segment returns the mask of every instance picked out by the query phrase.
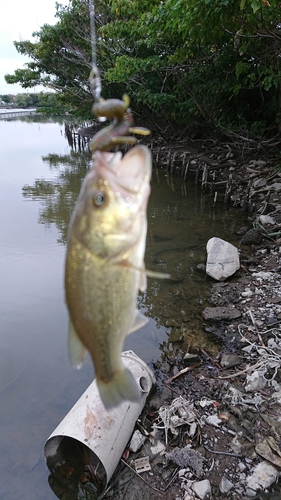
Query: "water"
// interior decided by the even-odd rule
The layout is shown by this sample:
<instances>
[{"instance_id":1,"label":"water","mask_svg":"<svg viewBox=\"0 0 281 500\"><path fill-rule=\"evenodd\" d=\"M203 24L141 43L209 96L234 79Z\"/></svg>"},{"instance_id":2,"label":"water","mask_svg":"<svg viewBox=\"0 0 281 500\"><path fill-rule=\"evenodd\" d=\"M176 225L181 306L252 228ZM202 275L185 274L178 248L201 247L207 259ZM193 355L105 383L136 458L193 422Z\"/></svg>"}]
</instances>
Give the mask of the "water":
<instances>
[{"instance_id":1,"label":"water","mask_svg":"<svg viewBox=\"0 0 281 500\"><path fill-rule=\"evenodd\" d=\"M69 219L83 179L89 165L89 158L70 151L62 131L62 124L34 117L23 120L0 122L0 155L1 161L0 206L1 210L0 229L1 240L0 253L0 310L1 326L0 349L0 392L1 396L0 417L0 498L6 500L25 499L47 500L56 498L48 485L48 474L43 455L44 442L91 382L93 377L93 368L88 358L82 370L76 372L70 368L67 352L67 315L64 303L63 274L66 235ZM146 265L150 269L171 272L172 281L149 279L147 292L139 297L140 306L150 319L146 327L128 337L124 349L132 349L148 363L165 356L171 348L169 341L182 335L185 341L206 346L212 350L216 344L204 334L201 325L202 311L211 282L196 270L198 263L205 261L205 245L210 236L219 236L237 245L239 237L234 233L245 222L245 217L237 211L221 206L213 208L211 200L202 196L200 190L195 190L193 178L188 184L182 184L180 179L166 177L164 171L154 171L148 210L149 227L147 241Z\"/></svg>"}]
</instances>

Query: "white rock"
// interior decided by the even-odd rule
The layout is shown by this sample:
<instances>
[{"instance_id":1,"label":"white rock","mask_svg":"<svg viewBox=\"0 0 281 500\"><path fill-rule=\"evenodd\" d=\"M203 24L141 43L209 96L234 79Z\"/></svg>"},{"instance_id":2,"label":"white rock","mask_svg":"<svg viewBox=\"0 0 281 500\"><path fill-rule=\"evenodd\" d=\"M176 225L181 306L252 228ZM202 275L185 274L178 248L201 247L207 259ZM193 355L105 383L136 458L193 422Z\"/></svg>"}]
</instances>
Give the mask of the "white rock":
<instances>
[{"instance_id":1,"label":"white rock","mask_svg":"<svg viewBox=\"0 0 281 500\"><path fill-rule=\"evenodd\" d=\"M269 224L273 225L277 223L276 222L274 218L269 215L261 215L259 218L260 222L263 224Z\"/></svg>"},{"instance_id":2,"label":"white rock","mask_svg":"<svg viewBox=\"0 0 281 500\"><path fill-rule=\"evenodd\" d=\"M194 494L188 491L185 492L184 500L195 500L195 498Z\"/></svg>"},{"instance_id":3,"label":"white rock","mask_svg":"<svg viewBox=\"0 0 281 500\"><path fill-rule=\"evenodd\" d=\"M246 468L245 464L243 462L239 462L238 465L238 469L241 471L239 472L244 472Z\"/></svg>"},{"instance_id":4,"label":"white rock","mask_svg":"<svg viewBox=\"0 0 281 500\"><path fill-rule=\"evenodd\" d=\"M233 453L241 454L242 446L242 445L239 440L239 438L236 434L230 443L230 448L235 452Z\"/></svg>"},{"instance_id":5,"label":"white rock","mask_svg":"<svg viewBox=\"0 0 281 500\"><path fill-rule=\"evenodd\" d=\"M258 189L263 187L266 186L267 182L268 181L264 178L261 178L253 182L253 187L254 189Z\"/></svg>"},{"instance_id":6,"label":"white rock","mask_svg":"<svg viewBox=\"0 0 281 500\"><path fill-rule=\"evenodd\" d=\"M178 472L178 477L180 478L184 477L187 471L189 471L189 469L180 469Z\"/></svg>"},{"instance_id":7,"label":"white rock","mask_svg":"<svg viewBox=\"0 0 281 500\"><path fill-rule=\"evenodd\" d=\"M281 190L281 183L273 183L273 184L269 186L267 186L271 189L275 190L275 192L280 192Z\"/></svg>"},{"instance_id":8,"label":"white rock","mask_svg":"<svg viewBox=\"0 0 281 500\"><path fill-rule=\"evenodd\" d=\"M257 465L254 469L253 473L246 478L247 487L255 491L259 489L265 489L269 488L272 484L276 482L279 477L279 473L276 468L267 462L263 461Z\"/></svg>"},{"instance_id":9,"label":"white rock","mask_svg":"<svg viewBox=\"0 0 281 500\"><path fill-rule=\"evenodd\" d=\"M251 297L253 295L255 295L253 294L255 293L250 290L246 289L241 295L244 297Z\"/></svg>"},{"instance_id":10,"label":"white rock","mask_svg":"<svg viewBox=\"0 0 281 500\"><path fill-rule=\"evenodd\" d=\"M217 237L212 237L207 243L207 256L206 273L213 278L217 280L222 281L232 275L240 268L239 253L237 248L231 244Z\"/></svg>"},{"instance_id":11,"label":"white rock","mask_svg":"<svg viewBox=\"0 0 281 500\"><path fill-rule=\"evenodd\" d=\"M208 479L206 479L199 482L195 482L192 487L197 496L202 500L203 500L208 496L206 495L211 495L211 487L210 483Z\"/></svg>"},{"instance_id":12,"label":"white rock","mask_svg":"<svg viewBox=\"0 0 281 500\"><path fill-rule=\"evenodd\" d=\"M272 396L270 397L273 399L280 405L281 405L281 391L279 390L275 392L274 392Z\"/></svg>"},{"instance_id":13,"label":"white rock","mask_svg":"<svg viewBox=\"0 0 281 500\"><path fill-rule=\"evenodd\" d=\"M255 370L252 374L246 376L246 383L245 388L246 392L251 392L263 389L266 385L267 381L264 376L265 371L259 371Z\"/></svg>"},{"instance_id":14,"label":"white rock","mask_svg":"<svg viewBox=\"0 0 281 500\"><path fill-rule=\"evenodd\" d=\"M162 442L158 441L154 444L154 445L150 447L151 454L154 455L158 455L158 454L162 455L164 452L166 448L164 444Z\"/></svg>"},{"instance_id":15,"label":"white rock","mask_svg":"<svg viewBox=\"0 0 281 500\"><path fill-rule=\"evenodd\" d=\"M224 476L222 476L219 486L220 492L223 493L228 493L233 487L233 483L230 481Z\"/></svg>"},{"instance_id":16,"label":"white rock","mask_svg":"<svg viewBox=\"0 0 281 500\"><path fill-rule=\"evenodd\" d=\"M205 421L206 423L215 427L219 427L219 424L223 421L215 414L207 417Z\"/></svg>"},{"instance_id":17,"label":"white rock","mask_svg":"<svg viewBox=\"0 0 281 500\"><path fill-rule=\"evenodd\" d=\"M255 277L260 280L264 280L266 279L271 280L273 275L273 273L269 272L259 271L261 272L256 272L251 275L254 277Z\"/></svg>"},{"instance_id":18,"label":"white rock","mask_svg":"<svg viewBox=\"0 0 281 500\"><path fill-rule=\"evenodd\" d=\"M246 490L246 494L247 498L252 498L256 497L256 491L252 489L248 488Z\"/></svg>"},{"instance_id":19,"label":"white rock","mask_svg":"<svg viewBox=\"0 0 281 500\"><path fill-rule=\"evenodd\" d=\"M146 439L146 437L142 435L140 431L136 430L133 435L130 443L129 448L132 452L136 452L144 443Z\"/></svg>"}]
</instances>

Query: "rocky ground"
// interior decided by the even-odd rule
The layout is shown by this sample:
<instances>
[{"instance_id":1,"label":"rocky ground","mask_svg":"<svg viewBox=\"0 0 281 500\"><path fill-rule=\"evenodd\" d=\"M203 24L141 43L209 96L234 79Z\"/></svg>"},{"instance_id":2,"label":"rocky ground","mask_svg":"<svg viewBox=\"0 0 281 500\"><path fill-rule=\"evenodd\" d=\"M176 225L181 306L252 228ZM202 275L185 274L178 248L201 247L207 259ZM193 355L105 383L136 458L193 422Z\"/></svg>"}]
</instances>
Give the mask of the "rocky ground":
<instances>
[{"instance_id":1,"label":"rocky ground","mask_svg":"<svg viewBox=\"0 0 281 500\"><path fill-rule=\"evenodd\" d=\"M164 498L168 500L227 499L267 499L276 500L281 498L281 484L279 480L281 469L281 266L281 158L276 139L258 144L240 137L236 145L234 137L229 141L190 142L187 146L176 138L171 147L160 140L150 144L155 165L162 165L170 174L178 170L184 179L191 173L207 196L212 196L215 203L219 199L249 213L249 227L241 228L240 269L226 281L213 283L208 306L202 312L202 327L223 341L223 347L217 356L189 345L178 351L174 361L158 362L153 366L157 384L156 391L149 399L142 414L137 422L132 441L124 452L122 458L103 498L117 500L156 500ZM80 498L95 498L84 494Z\"/></svg>"},{"instance_id":2,"label":"rocky ground","mask_svg":"<svg viewBox=\"0 0 281 500\"><path fill-rule=\"evenodd\" d=\"M172 156L167 155L166 170L180 169L184 176L187 167L195 172L203 189L214 197L223 196L225 200L248 211L251 217L247 228L241 228L240 270L224 282L214 282L211 290L209 306L202 311L202 324L206 330L222 339L225 346L215 359L207 351L194 349L191 344L176 363L158 363L154 366L158 389L147 404L137 424L133 442L125 452L105 497L120 500L161 499L175 500L218 499L281 499L281 486L278 482L281 469L281 328L281 172L279 172L278 153L273 153L266 158L258 152L254 154L251 148L242 157L226 144L216 155L203 143L203 149L177 152L172 165ZM144 459L139 468L138 459Z\"/></svg>"}]
</instances>

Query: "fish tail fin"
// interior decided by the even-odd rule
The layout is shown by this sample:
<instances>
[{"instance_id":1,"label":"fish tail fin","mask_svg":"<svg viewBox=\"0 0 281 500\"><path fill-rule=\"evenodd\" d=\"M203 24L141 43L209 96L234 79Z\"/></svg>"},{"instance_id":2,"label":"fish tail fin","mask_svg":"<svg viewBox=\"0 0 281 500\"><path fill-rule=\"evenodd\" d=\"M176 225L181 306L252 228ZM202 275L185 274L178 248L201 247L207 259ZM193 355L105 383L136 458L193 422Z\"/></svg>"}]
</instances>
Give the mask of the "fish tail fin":
<instances>
[{"instance_id":1,"label":"fish tail fin","mask_svg":"<svg viewBox=\"0 0 281 500\"><path fill-rule=\"evenodd\" d=\"M102 402L107 410L117 406L125 401L140 402L140 390L134 378L131 373L128 369L125 368L119 371L106 383L102 381L97 378L97 384Z\"/></svg>"}]
</instances>

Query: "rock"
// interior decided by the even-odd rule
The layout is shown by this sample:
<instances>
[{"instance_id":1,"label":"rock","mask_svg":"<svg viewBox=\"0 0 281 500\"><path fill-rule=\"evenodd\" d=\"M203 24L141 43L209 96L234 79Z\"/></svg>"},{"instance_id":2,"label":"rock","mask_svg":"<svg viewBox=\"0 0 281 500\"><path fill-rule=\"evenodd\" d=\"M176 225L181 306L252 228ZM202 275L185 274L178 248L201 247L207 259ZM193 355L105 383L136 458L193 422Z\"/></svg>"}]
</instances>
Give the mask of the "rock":
<instances>
[{"instance_id":1,"label":"rock","mask_svg":"<svg viewBox=\"0 0 281 500\"><path fill-rule=\"evenodd\" d=\"M273 190L278 193L281 191L281 183L273 183L272 185L268 186L268 189Z\"/></svg>"},{"instance_id":2,"label":"rock","mask_svg":"<svg viewBox=\"0 0 281 500\"><path fill-rule=\"evenodd\" d=\"M136 430L133 435L130 442L129 449L133 452L135 452L140 449L140 448L144 443L146 439L146 437L142 435L140 431Z\"/></svg>"},{"instance_id":3,"label":"rock","mask_svg":"<svg viewBox=\"0 0 281 500\"><path fill-rule=\"evenodd\" d=\"M232 306L229 306L225 307L206 307L203 312L203 316L205 320L214 320L212 321L228 320L239 319L237 318L241 317L241 312L237 309Z\"/></svg>"},{"instance_id":4,"label":"rock","mask_svg":"<svg viewBox=\"0 0 281 500\"><path fill-rule=\"evenodd\" d=\"M245 388L246 392L251 392L263 389L266 385L267 381L264 376L265 371L259 371L255 370L252 374L246 376L246 383Z\"/></svg>"},{"instance_id":5,"label":"rock","mask_svg":"<svg viewBox=\"0 0 281 500\"><path fill-rule=\"evenodd\" d=\"M265 489L269 488L272 484L276 482L279 476L279 472L271 465L268 462L264 461L257 465L251 475L246 478L246 483L247 487L255 491L261 489Z\"/></svg>"},{"instance_id":6,"label":"rock","mask_svg":"<svg viewBox=\"0 0 281 500\"><path fill-rule=\"evenodd\" d=\"M275 465L280 468L281 466L281 454L280 449L274 438L271 436L267 436L260 442L256 444L255 450L258 454L272 464Z\"/></svg>"},{"instance_id":7,"label":"rock","mask_svg":"<svg viewBox=\"0 0 281 500\"><path fill-rule=\"evenodd\" d=\"M165 325L167 327L180 327L181 325L181 323L177 320L174 318L170 318L166 320Z\"/></svg>"},{"instance_id":8,"label":"rock","mask_svg":"<svg viewBox=\"0 0 281 500\"><path fill-rule=\"evenodd\" d=\"M197 270L206 272L206 265L202 263L201 263L197 265Z\"/></svg>"},{"instance_id":9,"label":"rock","mask_svg":"<svg viewBox=\"0 0 281 500\"><path fill-rule=\"evenodd\" d=\"M242 297L249 298L254 295L254 292L252 291L248 288L246 288L244 292L241 293Z\"/></svg>"},{"instance_id":10,"label":"rock","mask_svg":"<svg viewBox=\"0 0 281 500\"><path fill-rule=\"evenodd\" d=\"M230 447L233 451L234 453L241 454L242 449L242 445L239 439L239 437L237 434L232 440L230 443Z\"/></svg>"},{"instance_id":11,"label":"rock","mask_svg":"<svg viewBox=\"0 0 281 500\"><path fill-rule=\"evenodd\" d=\"M194 500L195 498L193 494L192 494L188 491L185 492L184 500Z\"/></svg>"},{"instance_id":12,"label":"rock","mask_svg":"<svg viewBox=\"0 0 281 500\"><path fill-rule=\"evenodd\" d=\"M279 326L279 322L278 319L272 316L269 316L267 319L267 327L270 328L277 327Z\"/></svg>"},{"instance_id":13,"label":"rock","mask_svg":"<svg viewBox=\"0 0 281 500\"><path fill-rule=\"evenodd\" d=\"M260 244L263 238L261 231L258 229L253 228L248 231L245 234L241 240L241 243L245 245Z\"/></svg>"},{"instance_id":14,"label":"rock","mask_svg":"<svg viewBox=\"0 0 281 500\"><path fill-rule=\"evenodd\" d=\"M205 423L211 425L215 427L219 427L219 423L220 425L222 421L215 413L214 415L210 415L205 419Z\"/></svg>"},{"instance_id":15,"label":"rock","mask_svg":"<svg viewBox=\"0 0 281 500\"><path fill-rule=\"evenodd\" d=\"M256 491L252 490L254 489L248 488L246 490L246 497L248 498L252 498L256 497Z\"/></svg>"},{"instance_id":16,"label":"rock","mask_svg":"<svg viewBox=\"0 0 281 500\"><path fill-rule=\"evenodd\" d=\"M161 455L163 454L166 448L164 444L162 442L158 441L155 444L148 447L151 456L155 456L160 454Z\"/></svg>"},{"instance_id":17,"label":"rock","mask_svg":"<svg viewBox=\"0 0 281 500\"><path fill-rule=\"evenodd\" d=\"M269 224L273 225L277 223L276 222L274 218L269 215L261 215L259 218L260 222L263 224Z\"/></svg>"},{"instance_id":18,"label":"rock","mask_svg":"<svg viewBox=\"0 0 281 500\"><path fill-rule=\"evenodd\" d=\"M233 275L240 267L239 255L238 250L235 246L219 238L213 237L207 243L207 256L206 273L213 278L219 281L223 281L227 278Z\"/></svg>"},{"instance_id":19,"label":"rock","mask_svg":"<svg viewBox=\"0 0 281 500\"><path fill-rule=\"evenodd\" d=\"M183 358L185 361L189 362L193 362L198 361L199 357L199 355L194 353L186 353Z\"/></svg>"},{"instance_id":20,"label":"rock","mask_svg":"<svg viewBox=\"0 0 281 500\"><path fill-rule=\"evenodd\" d=\"M257 179L257 180L253 182L253 187L254 189L258 189L263 187L266 186L267 182L265 178L261 178Z\"/></svg>"},{"instance_id":21,"label":"rock","mask_svg":"<svg viewBox=\"0 0 281 500\"><path fill-rule=\"evenodd\" d=\"M199 482L195 482L192 487L197 496L202 500L203 500L208 497L206 496L211 496L211 487L210 483L208 479L206 479Z\"/></svg>"},{"instance_id":22,"label":"rock","mask_svg":"<svg viewBox=\"0 0 281 500\"><path fill-rule=\"evenodd\" d=\"M181 330L177 328L174 328L170 331L169 336L169 341L170 343L174 343L181 342L183 337L182 331Z\"/></svg>"},{"instance_id":23,"label":"rock","mask_svg":"<svg viewBox=\"0 0 281 500\"><path fill-rule=\"evenodd\" d=\"M231 367L239 365L241 362L241 360L239 356L235 354L229 354L223 353L221 357L220 364L222 368L231 368Z\"/></svg>"},{"instance_id":24,"label":"rock","mask_svg":"<svg viewBox=\"0 0 281 500\"><path fill-rule=\"evenodd\" d=\"M272 280L273 276L273 273L271 272L262 271L258 272L255 272L251 275L256 278L260 281L265 280Z\"/></svg>"},{"instance_id":25,"label":"rock","mask_svg":"<svg viewBox=\"0 0 281 500\"><path fill-rule=\"evenodd\" d=\"M238 231L237 229L236 234L240 235L244 235L248 230L248 227L244 226L242 226Z\"/></svg>"},{"instance_id":26,"label":"rock","mask_svg":"<svg viewBox=\"0 0 281 500\"><path fill-rule=\"evenodd\" d=\"M221 479L219 486L220 492L223 493L228 493L233 487L233 483L230 482L224 475Z\"/></svg>"}]
</instances>

